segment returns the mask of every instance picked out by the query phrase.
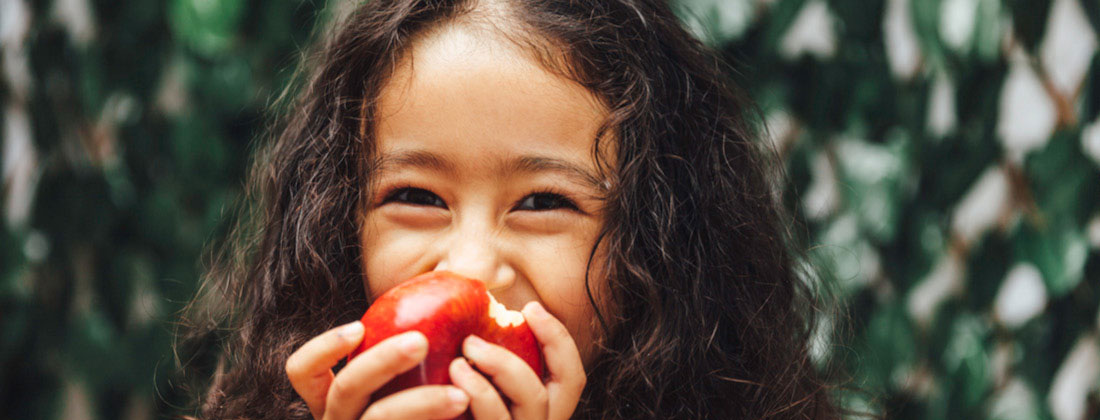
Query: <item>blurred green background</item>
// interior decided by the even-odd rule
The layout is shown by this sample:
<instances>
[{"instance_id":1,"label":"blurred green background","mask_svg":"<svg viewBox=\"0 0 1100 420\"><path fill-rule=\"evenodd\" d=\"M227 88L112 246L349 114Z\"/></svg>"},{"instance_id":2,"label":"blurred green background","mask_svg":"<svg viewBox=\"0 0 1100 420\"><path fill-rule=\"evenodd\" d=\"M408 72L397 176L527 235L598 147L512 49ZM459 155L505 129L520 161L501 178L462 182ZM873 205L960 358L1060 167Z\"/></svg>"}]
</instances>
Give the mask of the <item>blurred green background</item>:
<instances>
[{"instance_id":1,"label":"blurred green background","mask_svg":"<svg viewBox=\"0 0 1100 420\"><path fill-rule=\"evenodd\" d=\"M674 7L697 35L724 52L740 73L731 77L748 88L764 108L771 138L786 161L792 183L787 203L811 233L814 261L838 280L838 293L851 319L848 340L836 342L824 327L815 348L818 359L839 362L866 393L847 394L844 404L899 419L1100 419L1100 156L1100 1L1082 0L678 0ZM3 127L0 253L0 419L145 419L178 414L186 401L174 372L170 337L177 312L196 289L204 245L225 235L227 216L241 193L248 152L264 123L264 111L288 80L316 25L351 4L319 1L204 0L127 1L91 0L0 0L0 93Z\"/></svg>"}]
</instances>

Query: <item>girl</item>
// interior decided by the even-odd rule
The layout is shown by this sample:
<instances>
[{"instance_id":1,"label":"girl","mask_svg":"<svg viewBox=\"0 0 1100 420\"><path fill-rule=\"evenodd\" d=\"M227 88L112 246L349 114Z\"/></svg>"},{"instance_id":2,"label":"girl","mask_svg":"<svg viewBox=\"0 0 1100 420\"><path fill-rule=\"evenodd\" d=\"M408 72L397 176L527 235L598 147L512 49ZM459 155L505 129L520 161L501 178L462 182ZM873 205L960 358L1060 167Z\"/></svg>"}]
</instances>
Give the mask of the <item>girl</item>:
<instances>
[{"instance_id":1,"label":"girl","mask_svg":"<svg viewBox=\"0 0 1100 420\"><path fill-rule=\"evenodd\" d=\"M231 331L200 411L207 418L450 418L468 410L477 419L658 418L834 418L838 415L809 361L806 337L813 324L812 301L794 268L797 264L771 185L767 152L757 144L748 101L730 84L718 57L686 32L665 2L658 0L376 0L365 2L336 26L330 41L313 57L310 77L250 179L261 212L237 229L237 242L213 268L209 285L191 307L192 323L181 348L191 354L211 331ZM358 319L373 298L403 280L427 271L445 269L483 281L501 303L523 312L541 344L549 374L545 383L508 351L470 337L449 370L454 386L421 386L377 400L370 393L423 358L427 341L417 332L390 338L345 365L342 361L364 335Z\"/></svg>"}]
</instances>

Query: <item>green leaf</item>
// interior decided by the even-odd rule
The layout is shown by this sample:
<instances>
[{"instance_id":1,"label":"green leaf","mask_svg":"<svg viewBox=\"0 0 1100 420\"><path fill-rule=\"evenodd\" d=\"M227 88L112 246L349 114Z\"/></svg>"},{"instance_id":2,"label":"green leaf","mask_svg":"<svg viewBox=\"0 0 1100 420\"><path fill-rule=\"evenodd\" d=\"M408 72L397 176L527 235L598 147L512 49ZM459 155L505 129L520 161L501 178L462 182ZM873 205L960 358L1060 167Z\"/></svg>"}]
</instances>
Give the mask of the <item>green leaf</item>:
<instances>
[{"instance_id":1,"label":"green leaf","mask_svg":"<svg viewBox=\"0 0 1100 420\"><path fill-rule=\"evenodd\" d=\"M169 23L175 35L194 51L208 57L214 57L226 54L232 45L245 8L245 2L241 0L173 0L169 16Z\"/></svg>"},{"instance_id":2,"label":"green leaf","mask_svg":"<svg viewBox=\"0 0 1100 420\"><path fill-rule=\"evenodd\" d=\"M1015 29L1015 35L1025 48L1031 51L1035 51L1045 31L1051 4L1051 0L1004 0L1011 10L1013 25Z\"/></svg>"},{"instance_id":3,"label":"green leaf","mask_svg":"<svg viewBox=\"0 0 1100 420\"><path fill-rule=\"evenodd\" d=\"M895 302L879 308L868 324L864 338L866 347L860 353L865 359L865 365L861 367L868 387L874 389L885 389L896 384L896 380L903 379L911 373L915 366L917 344L914 340L915 335L913 327L905 313L903 305Z\"/></svg>"},{"instance_id":4,"label":"green leaf","mask_svg":"<svg viewBox=\"0 0 1100 420\"><path fill-rule=\"evenodd\" d=\"M1081 151L1081 130L1062 130L1055 134L1043 149L1028 156L1025 166L1029 181L1044 220L1050 220L1068 224L1068 228L1079 229L1086 224L1100 200L1100 169Z\"/></svg>"},{"instance_id":5,"label":"green leaf","mask_svg":"<svg viewBox=\"0 0 1100 420\"><path fill-rule=\"evenodd\" d=\"M686 25L695 36L714 46L719 46L738 38L747 30L759 7L759 3L751 0L680 0L673 2L674 12Z\"/></svg>"},{"instance_id":6,"label":"green leaf","mask_svg":"<svg viewBox=\"0 0 1100 420\"><path fill-rule=\"evenodd\" d=\"M965 298L969 309L975 311L986 312L991 310L993 301L997 294L1005 277L1012 266L1012 243L1009 238L1001 234L997 233L988 235L979 243L977 248L967 257L968 276L965 291Z\"/></svg>"},{"instance_id":7,"label":"green leaf","mask_svg":"<svg viewBox=\"0 0 1100 420\"><path fill-rule=\"evenodd\" d=\"M1084 267L1089 252L1087 239L1084 234L1065 221L1059 220L1038 228L1026 223L1021 225L1015 233L1014 252L1023 259L1036 265L1042 274L1044 282L1052 298L1060 297L1070 292L1083 279Z\"/></svg>"},{"instance_id":8,"label":"green leaf","mask_svg":"<svg viewBox=\"0 0 1100 420\"><path fill-rule=\"evenodd\" d=\"M981 0L978 6L976 26L974 34L974 46L973 51L978 59L985 62L993 62L1001 57L1002 53L1001 43L1004 36L1004 32L1012 28L1006 27L1002 18L1002 3L998 0Z\"/></svg>"},{"instance_id":9,"label":"green leaf","mask_svg":"<svg viewBox=\"0 0 1100 420\"><path fill-rule=\"evenodd\" d=\"M764 26L764 33L763 40L766 46L765 50L772 54L776 54L782 39L806 3L806 0L781 0L770 8L768 18Z\"/></svg>"},{"instance_id":10,"label":"green leaf","mask_svg":"<svg viewBox=\"0 0 1100 420\"><path fill-rule=\"evenodd\" d=\"M942 362L947 376L951 382L950 386L953 392L952 405L955 413L973 412L977 410L992 386L990 363L988 352L989 340L989 329L985 322L973 315L963 315L956 318L951 327L951 337L944 351Z\"/></svg>"},{"instance_id":11,"label":"green leaf","mask_svg":"<svg viewBox=\"0 0 1100 420\"><path fill-rule=\"evenodd\" d=\"M852 139L840 140L836 145L836 153L846 201L858 215L861 228L871 237L882 242L889 242L894 239L898 222L899 205L904 195L908 192L904 180L908 178L909 142L902 132L894 131L895 135L885 145L878 145Z\"/></svg>"}]
</instances>

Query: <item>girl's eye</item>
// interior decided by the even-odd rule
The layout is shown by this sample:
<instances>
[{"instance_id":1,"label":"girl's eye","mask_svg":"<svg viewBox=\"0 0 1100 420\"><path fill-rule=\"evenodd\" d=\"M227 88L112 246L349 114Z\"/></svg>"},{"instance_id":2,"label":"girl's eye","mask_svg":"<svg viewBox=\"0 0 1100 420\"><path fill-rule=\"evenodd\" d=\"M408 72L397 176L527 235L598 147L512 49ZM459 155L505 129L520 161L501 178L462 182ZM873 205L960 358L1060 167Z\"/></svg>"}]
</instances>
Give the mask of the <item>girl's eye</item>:
<instances>
[{"instance_id":1,"label":"girl's eye","mask_svg":"<svg viewBox=\"0 0 1100 420\"><path fill-rule=\"evenodd\" d=\"M553 193L535 193L525 197L516 208L519 210L531 210L536 211L545 210L564 209L579 210L574 202L567 198L561 195Z\"/></svg>"},{"instance_id":2,"label":"girl's eye","mask_svg":"<svg viewBox=\"0 0 1100 420\"><path fill-rule=\"evenodd\" d=\"M418 188L407 187L401 188L389 194L383 201L383 203L391 202L395 201L413 205L439 207L446 208L446 205L440 197L430 191Z\"/></svg>"}]
</instances>

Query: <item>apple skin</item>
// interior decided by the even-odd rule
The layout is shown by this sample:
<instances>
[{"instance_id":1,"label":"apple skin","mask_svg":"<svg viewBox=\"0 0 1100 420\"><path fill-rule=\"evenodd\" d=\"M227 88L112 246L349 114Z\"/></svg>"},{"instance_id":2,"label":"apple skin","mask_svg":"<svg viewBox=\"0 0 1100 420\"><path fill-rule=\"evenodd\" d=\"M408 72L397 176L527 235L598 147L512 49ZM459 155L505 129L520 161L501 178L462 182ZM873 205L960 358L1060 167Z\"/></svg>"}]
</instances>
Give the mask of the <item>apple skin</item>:
<instances>
[{"instance_id":1,"label":"apple skin","mask_svg":"<svg viewBox=\"0 0 1100 420\"><path fill-rule=\"evenodd\" d=\"M516 354L530 366L539 378L543 378L544 370L538 342L525 321L517 325L501 326L490 315L490 297L483 283L445 271L433 271L409 279L392 288L376 299L361 318L365 328L364 340L349 356L349 360L385 339L412 330L421 331L429 342L427 357L417 366L393 379L372 396L373 401L395 392L417 386L451 384L448 371L450 363L457 357L462 357L462 343L467 336L476 335L484 340L501 346Z\"/></svg>"}]
</instances>

